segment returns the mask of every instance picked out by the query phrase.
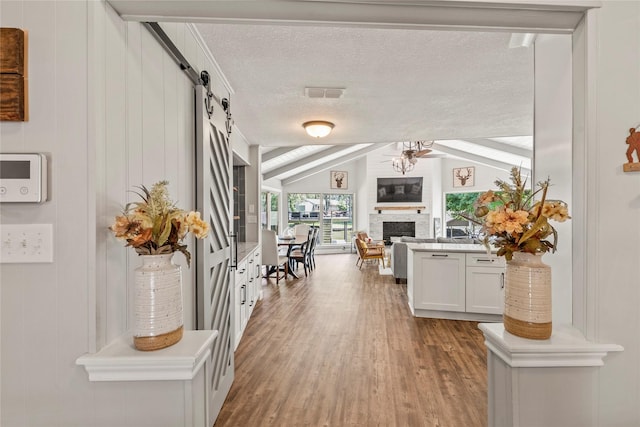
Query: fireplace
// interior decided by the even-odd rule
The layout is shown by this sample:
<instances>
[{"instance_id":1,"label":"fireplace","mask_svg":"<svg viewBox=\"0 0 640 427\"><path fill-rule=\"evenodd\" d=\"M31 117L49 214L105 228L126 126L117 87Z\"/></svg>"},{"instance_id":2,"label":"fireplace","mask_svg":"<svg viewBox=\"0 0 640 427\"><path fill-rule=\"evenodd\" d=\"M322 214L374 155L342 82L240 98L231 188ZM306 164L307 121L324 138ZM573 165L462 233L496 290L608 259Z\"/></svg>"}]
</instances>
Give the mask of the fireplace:
<instances>
[{"instance_id":1,"label":"fireplace","mask_svg":"<svg viewBox=\"0 0 640 427\"><path fill-rule=\"evenodd\" d=\"M383 240L383 223L398 223L409 222L414 223L414 231L411 235L417 238L427 238L431 237L430 228L430 217L428 213L423 213L419 214L415 213L395 213L391 214L383 213L371 213L369 216L369 236L375 240ZM391 236L400 236L400 234L392 233ZM389 240L388 235L385 239Z\"/></svg>"},{"instance_id":2,"label":"fireplace","mask_svg":"<svg viewBox=\"0 0 640 427\"><path fill-rule=\"evenodd\" d=\"M415 237L415 229L416 223L411 221L401 222L382 222L382 236L384 241L386 245L391 245L391 237L397 237L408 236Z\"/></svg>"}]
</instances>

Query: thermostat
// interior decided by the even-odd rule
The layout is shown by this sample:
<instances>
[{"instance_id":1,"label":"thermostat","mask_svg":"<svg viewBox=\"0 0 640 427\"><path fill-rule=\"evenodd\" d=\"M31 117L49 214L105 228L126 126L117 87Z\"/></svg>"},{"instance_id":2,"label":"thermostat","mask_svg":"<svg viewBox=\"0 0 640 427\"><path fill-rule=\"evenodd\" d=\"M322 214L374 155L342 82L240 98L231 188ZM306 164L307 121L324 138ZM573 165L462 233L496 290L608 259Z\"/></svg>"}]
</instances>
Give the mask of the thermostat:
<instances>
[{"instance_id":1,"label":"thermostat","mask_svg":"<svg viewBox=\"0 0 640 427\"><path fill-rule=\"evenodd\" d=\"M0 153L0 202L4 203L11 202L27 202L38 203L46 201L47 197L47 160L45 154L35 153L28 154L8 153Z\"/></svg>"}]
</instances>

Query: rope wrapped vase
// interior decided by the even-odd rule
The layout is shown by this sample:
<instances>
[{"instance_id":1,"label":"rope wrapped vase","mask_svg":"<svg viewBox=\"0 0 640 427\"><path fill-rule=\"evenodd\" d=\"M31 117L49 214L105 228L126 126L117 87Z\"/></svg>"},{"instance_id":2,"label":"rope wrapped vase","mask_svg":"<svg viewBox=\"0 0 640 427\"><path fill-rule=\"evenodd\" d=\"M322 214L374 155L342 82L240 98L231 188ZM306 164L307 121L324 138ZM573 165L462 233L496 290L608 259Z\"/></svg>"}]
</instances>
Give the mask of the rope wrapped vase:
<instances>
[{"instance_id":1,"label":"rope wrapped vase","mask_svg":"<svg viewBox=\"0 0 640 427\"><path fill-rule=\"evenodd\" d=\"M141 255L142 265L135 270L134 327L134 345L136 349L144 351L158 350L176 344L183 336L183 316L181 267L172 262L173 253L157 255Z\"/></svg>"},{"instance_id":2,"label":"rope wrapped vase","mask_svg":"<svg viewBox=\"0 0 640 427\"><path fill-rule=\"evenodd\" d=\"M551 268L542 262L542 254L534 254L522 252L514 252L512 259L508 261L505 273L505 303L503 319L505 330L511 334L525 338L542 340L550 338L552 331Z\"/></svg>"}]
</instances>

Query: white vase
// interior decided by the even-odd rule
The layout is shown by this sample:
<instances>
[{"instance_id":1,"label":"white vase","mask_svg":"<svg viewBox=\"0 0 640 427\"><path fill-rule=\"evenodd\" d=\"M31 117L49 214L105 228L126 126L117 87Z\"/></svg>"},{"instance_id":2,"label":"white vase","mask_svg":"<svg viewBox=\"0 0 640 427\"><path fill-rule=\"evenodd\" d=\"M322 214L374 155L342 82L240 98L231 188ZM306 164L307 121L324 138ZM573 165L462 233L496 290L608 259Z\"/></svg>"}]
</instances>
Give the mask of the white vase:
<instances>
[{"instance_id":1,"label":"white vase","mask_svg":"<svg viewBox=\"0 0 640 427\"><path fill-rule=\"evenodd\" d=\"M533 254L521 252L514 252L512 259L508 261L505 273L505 305L503 318L505 330L512 334L529 339L547 339L551 336L552 328L551 281L551 268L542 262L542 254Z\"/></svg>"},{"instance_id":2,"label":"white vase","mask_svg":"<svg viewBox=\"0 0 640 427\"><path fill-rule=\"evenodd\" d=\"M170 346L181 340L183 332L183 319L181 267L172 263L173 253L160 255L141 255L142 265L135 270L134 329L134 346L139 350L156 350Z\"/></svg>"}]
</instances>

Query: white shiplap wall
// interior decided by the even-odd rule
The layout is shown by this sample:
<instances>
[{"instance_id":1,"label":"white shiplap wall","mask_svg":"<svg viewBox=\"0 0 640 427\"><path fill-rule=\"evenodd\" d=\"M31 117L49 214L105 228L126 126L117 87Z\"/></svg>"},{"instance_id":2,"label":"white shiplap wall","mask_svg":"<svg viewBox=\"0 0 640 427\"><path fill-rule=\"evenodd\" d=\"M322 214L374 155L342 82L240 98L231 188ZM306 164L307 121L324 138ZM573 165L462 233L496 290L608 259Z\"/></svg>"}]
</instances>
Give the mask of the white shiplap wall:
<instances>
[{"instance_id":1,"label":"white shiplap wall","mask_svg":"<svg viewBox=\"0 0 640 427\"><path fill-rule=\"evenodd\" d=\"M182 425L186 417L169 396L182 394L182 384L90 383L83 368L74 364L77 357L100 347L128 331L133 269L138 265L137 254L114 239L107 228L126 203L138 197L128 191L141 184L148 186L161 179L169 179L171 196L185 209L194 208L193 171L193 85L141 24L124 22L105 2L86 1L1 1L0 24L4 27L17 27L29 30L30 121L22 123L0 122L2 152L46 152L50 162L50 201L40 205L0 205L1 223L54 223L54 262L50 264L2 264L0 296L1 311L0 423L3 427L54 426L132 426L132 413L146 411L150 425ZM169 35L197 69L207 68L212 75L217 96L229 94L188 24L162 24ZM194 327L194 269L187 269L181 253L174 257L183 267L183 284L185 303L185 327Z\"/></svg>"},{"instance_id":2,"label":"white shiplap wall","mask_svg":"<svg viewBox=\"0 0 640 427\"><path fill-rule=\"evenodd\" d=\"M131 318L133 271L139 262L135 251L122 248L122 242L115 240L107 228L126 203L140 198L131 191L141 184L149 188L157 181L168 180L171 197L184 209L193 209L195 205L193 189L193 85L146 29L138 23L125 23L109 9L103 25L97 29L94 50L96 54L95 81L104 83L103 87L96 88L93 98L98 117L103 117L104 121L96 120L95 136L97 141L97 196L99 222L97 226L97 269L104 273L97 276L97 311L107 313L104 322L98 322L97 332L98 346L107 343L124 333L129 327L127 320ZM182 266L186 328L193 328L194 271L188 268L182 254L175 254L174 261ZM194 43L184 25L171 24L165 26L167 32L182 49L186 43Z\"/></svg>"},{"instance_id":3,"label":"white shiplap wall","mask_svg":"<svg viewBox=\"0 0 640 427\"><path fill-rule=\"evenodd\" d=\"M49 158L49 201L42 204L0 204L1 223L53 223L53 238L54 262L42 264L2 264L0 268L1 318L1 362L0 369L2 417L0 423L3 427L47 425L89 425L89 414L82 406L90 407L86 374L73 365L76 358L88 349L88 283L93 281L91 268L95 251L93 244L95 208L92 204L93 180L89 176L93 169L92 150L87 141L87 88L89 84L87 68L87 4L83 2L11 2L1 1L0 26L24 28L29 31L29 77L30 121L20 123L0 122L0 144L3 152L44 152Z\"/></svg>"}]
</instances>

